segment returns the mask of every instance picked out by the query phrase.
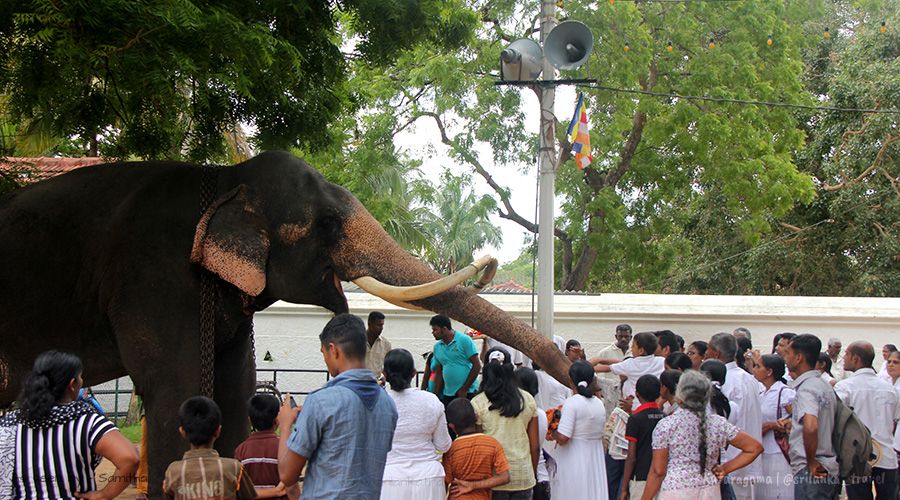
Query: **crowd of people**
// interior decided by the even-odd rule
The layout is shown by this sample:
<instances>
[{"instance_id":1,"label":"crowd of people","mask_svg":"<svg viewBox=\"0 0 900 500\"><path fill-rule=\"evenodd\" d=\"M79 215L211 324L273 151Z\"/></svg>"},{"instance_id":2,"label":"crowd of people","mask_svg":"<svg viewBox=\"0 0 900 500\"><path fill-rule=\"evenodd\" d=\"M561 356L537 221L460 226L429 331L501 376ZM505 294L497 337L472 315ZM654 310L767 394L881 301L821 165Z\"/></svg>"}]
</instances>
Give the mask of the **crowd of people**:
<instances>
[{"instance_id":1,"label":"crowd of people","mask_svg":"<svg viewBox=\"0 0 900 500\"><path fill-rule=\"evenodd\" d=\"M425 356L425 375L419 387L415 359L408 350L393 347L382 335L386 316L373 311L366 326L360 318L344 313L330 320L319 336L324 362L332 378L297 406L290 396L254 395L247 404L252 435L225 459L213 447L223 427L217 403L199 395L181 404L178 431L191 449L168 467L162 486L166 498L269 498L429 500L450 499L800 499L836 499L843 490L849 499L897 499L900 440L900 353L894 345L883 346L884 366L875 372L875 346L863 340L844 348L838 339L829 339L825 352L818 336L783 332L774 337L770 354L754 347L750 331L742 328L688 344L671 330L632 333L630 325L617 326L610 346L589 357L578 340L553 339L561 354L572 362L566 383L560 383L521 353L486 336L480 351L472 336L454 330L450 319L439 314L429 320L436 344ZM0 498L112 498L122 492L138 469L138 453L113 424L79 396L82 366L75 355L51 351L38 356L15 410L0 418ZM98 491L93 471L102 456L117 468L111 480ZM871 448L847 445L871 440Z\"/></svg>"}]
</instances>

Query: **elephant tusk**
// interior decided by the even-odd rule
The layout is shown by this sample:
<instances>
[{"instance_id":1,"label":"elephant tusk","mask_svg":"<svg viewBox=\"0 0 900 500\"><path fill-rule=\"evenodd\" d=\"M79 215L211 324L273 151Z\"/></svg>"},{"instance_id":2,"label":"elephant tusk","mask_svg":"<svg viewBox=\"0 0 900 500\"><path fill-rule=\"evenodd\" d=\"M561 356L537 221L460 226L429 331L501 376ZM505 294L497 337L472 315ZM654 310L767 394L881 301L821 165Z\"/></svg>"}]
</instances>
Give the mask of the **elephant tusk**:
<instances>
[{"instance_id":1,"label":"elephant tusk","mask_svg":"<svg viewBox=\"0 0 900 500\"><path fill-rule=\"evenodd\" d=\"M444 292L464 282L483 270L482 277L468 290L478 293L493 278L498 264L495 258L488 256L484 256L463 269L450 275L428 283L412 286L400 286L388 285L370 276L363 276L352 281L367 292L391 302L408 302L430 297Z\"/></svg>"},{"instance_id":2,"label":"elephant tusk","mask_svg":"<svg viewBox=\"0 0 900 500\"><path fill-rule=\"evenodd\" d=\"M417 311L427 311L427 309L417 306L411 304L407 302L398 301L387 299L381 298L385 301L398 307L410 310Z\"/></svg>"},{"instance_id":3,"label":"elephant tusk","mask_svg":"<svg viewBox=\"0 0 900 500\"><path fill-rule=\"evenodd\" d=\"M488 256L481 258L483 259L487 258L489 259L478 281L466 289L476 294L480 293L486 285L488 285L493 279L498 268L498 263L497 259Z\"/></svg>"}]
</instances>

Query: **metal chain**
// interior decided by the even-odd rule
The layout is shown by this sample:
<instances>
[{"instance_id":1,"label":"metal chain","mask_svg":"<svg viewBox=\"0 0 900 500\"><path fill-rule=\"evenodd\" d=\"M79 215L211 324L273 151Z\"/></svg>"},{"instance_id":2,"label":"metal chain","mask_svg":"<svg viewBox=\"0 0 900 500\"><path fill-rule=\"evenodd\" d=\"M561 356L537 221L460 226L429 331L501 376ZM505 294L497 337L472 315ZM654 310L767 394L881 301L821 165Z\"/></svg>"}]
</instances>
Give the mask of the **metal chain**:
<instances>
[{"instance_id":1,"label":"metal chain","mask_svg":"<svg viewBox=\"0 0 900 500\"><path fill-rule=\"evenodd\" d=\"M200 353L200 382L201 394L210 398L214 397L215 355L215 331L216 287L215 278L212 273L200 267L200 294L199 329ZM218 168L214 166L203 166L202 170L200 192L200 216L202 217L215 200L218 174Z\"/></svg>"},{"instance_id":2,"label":"metal chain","mask_svg":"<svg viewBox=\"0 0 900 500\"><path fill-rule=\"evenodd\" d=\"M253 368L254 374L256 367L256 360L255 339L253 318L253 314L251 313L249 328L249 336L251 351L251 355L250 359L253 363Z\"/></svg>"}]
</instances>

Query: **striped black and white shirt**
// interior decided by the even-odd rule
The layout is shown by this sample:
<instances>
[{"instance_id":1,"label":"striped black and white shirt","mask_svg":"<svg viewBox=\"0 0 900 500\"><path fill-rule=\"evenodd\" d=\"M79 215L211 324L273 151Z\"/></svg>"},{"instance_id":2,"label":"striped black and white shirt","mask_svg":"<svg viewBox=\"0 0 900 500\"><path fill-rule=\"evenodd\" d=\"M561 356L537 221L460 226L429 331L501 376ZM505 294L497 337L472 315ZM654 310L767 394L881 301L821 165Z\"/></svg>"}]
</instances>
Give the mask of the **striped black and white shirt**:
<instances>
[{"instance_id":1,"label":"striped black and white shirt","mask_svg":"<svg viewBox=\"0 0 900 500\"><path fill-rule=\"evenodd\" d=\"M14 498L29 499L73 499L76 492L92 491L96 489L94 470L103 458L96 453L97 442L108 432L117 428L105 416L83 409L79 402L54 407L50 414L61 422L48 426L33 426L26 422L16 423L15 432L14 470L12 476L12 493Z\"/></svg>"}]
</instances>

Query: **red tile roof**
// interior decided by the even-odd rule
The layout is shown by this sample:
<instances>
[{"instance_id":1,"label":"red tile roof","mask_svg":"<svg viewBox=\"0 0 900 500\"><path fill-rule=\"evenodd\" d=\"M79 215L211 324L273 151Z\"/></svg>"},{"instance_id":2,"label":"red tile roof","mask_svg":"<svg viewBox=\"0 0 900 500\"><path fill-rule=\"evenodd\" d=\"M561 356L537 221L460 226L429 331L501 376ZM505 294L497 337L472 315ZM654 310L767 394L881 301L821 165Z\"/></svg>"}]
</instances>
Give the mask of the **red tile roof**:
<instances>
[{"instance_id":1,"label":"red tile roof","mask_svg":"<svg viewBox=\"0 0 900 500\"><path fill-rule=\"evenodd\" d=\"M38 157L33 158L15 157L0 157L0 172L17 174L25 183L35 182L49 178L86 166L103 163L105 159L98 157L64 158Z\"/></svg>"},{"instance_id":2,"label":"red tile roof","mask_svg":"<svg viewBox=\"0 0 900 500\"><path fill-rule=\"evenodd\" d=\"M520 284L511 279L505 282L493 284L488 286L484 289L484 293L510 293L517 294L532 293L531 289Z\"/></svg>"}]
</instances>

